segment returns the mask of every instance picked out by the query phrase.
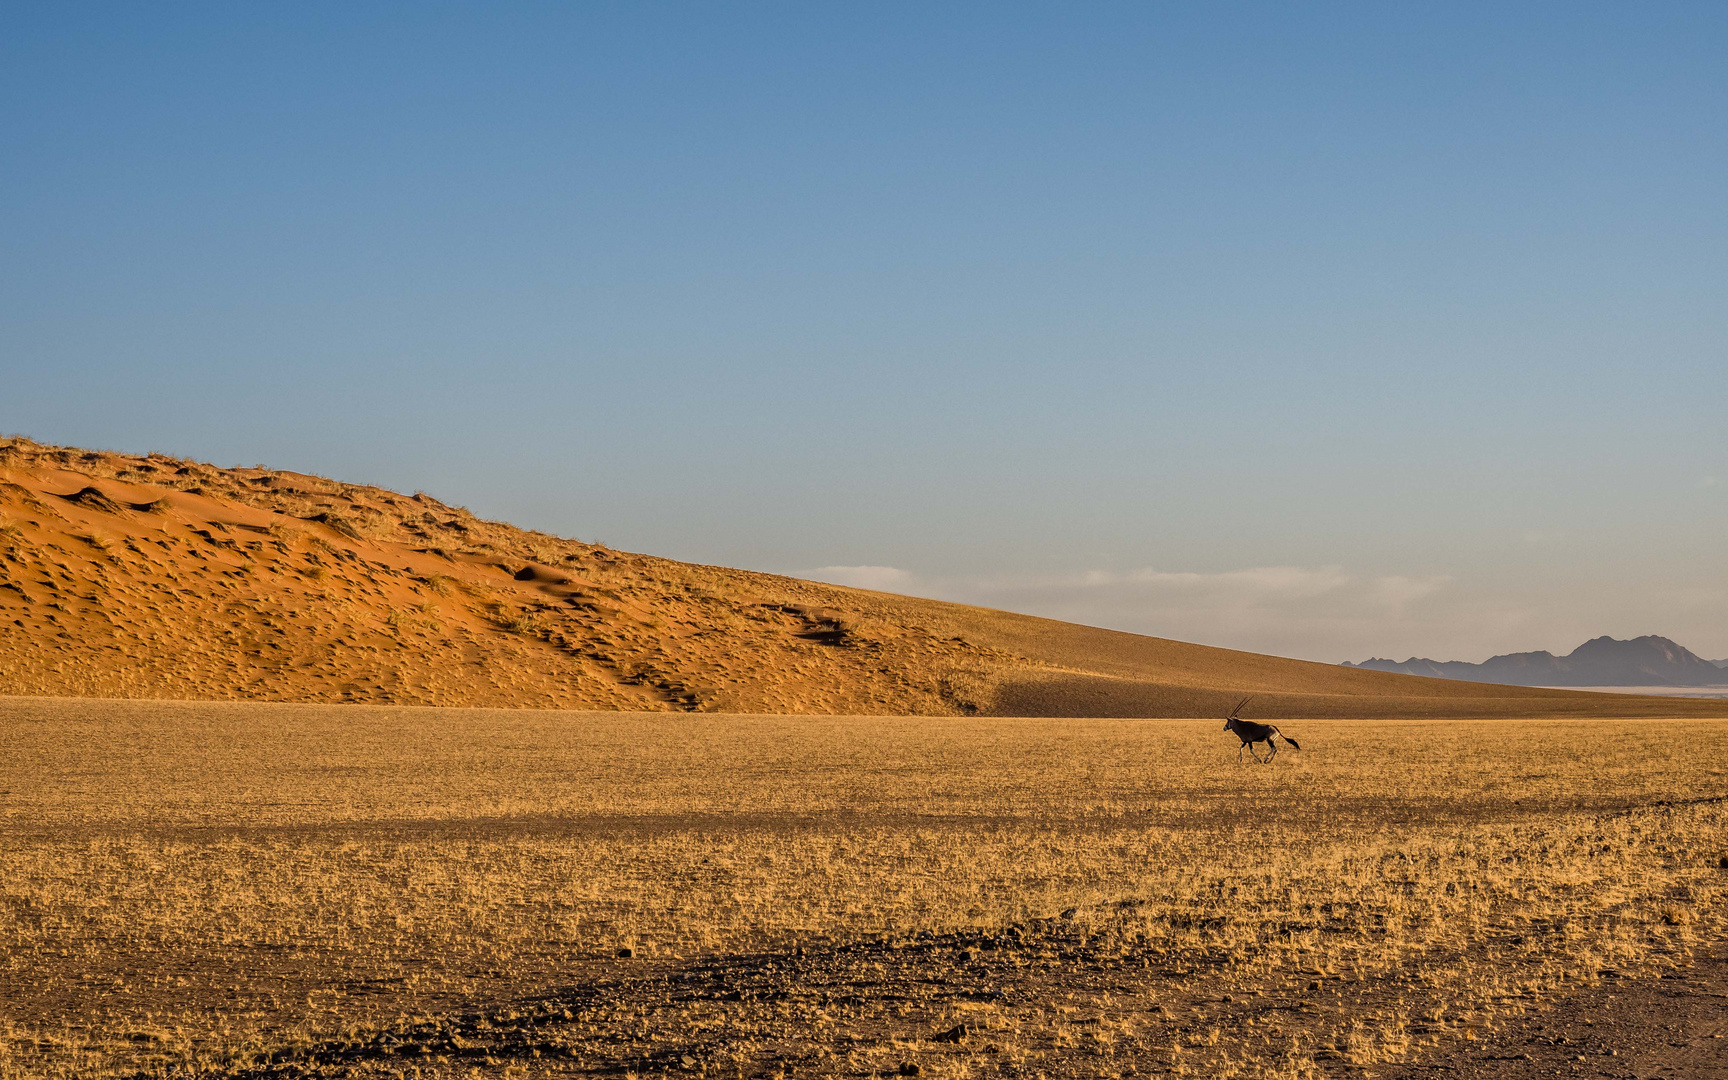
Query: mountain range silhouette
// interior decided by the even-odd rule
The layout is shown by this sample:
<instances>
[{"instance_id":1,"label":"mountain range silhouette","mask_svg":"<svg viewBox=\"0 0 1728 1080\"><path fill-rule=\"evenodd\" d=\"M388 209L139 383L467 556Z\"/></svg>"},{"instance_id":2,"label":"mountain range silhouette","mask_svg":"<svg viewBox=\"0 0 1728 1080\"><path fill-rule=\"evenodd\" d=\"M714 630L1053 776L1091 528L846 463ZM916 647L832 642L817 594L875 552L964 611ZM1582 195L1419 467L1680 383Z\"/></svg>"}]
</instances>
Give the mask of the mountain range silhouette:
<instances>
[{"instance_id":1,"label":"mountain range silhouette","mask_svg":"<svg viewBox=\"0 0 1728 1080\"><path fill-rule=\"evenodd\" d=\"M1544 650L1497 655L1484 662L1440 661L1414 657L1402 662L1375 657L1359 663L1344 663L1347 667L1495 684L1534 686L1703 686L1728 684L1728 661L1708 661L1666 637L1648 635L1622 641L1606 636L1591 639L1563 657Z\"/></svg>"}]
</instances>

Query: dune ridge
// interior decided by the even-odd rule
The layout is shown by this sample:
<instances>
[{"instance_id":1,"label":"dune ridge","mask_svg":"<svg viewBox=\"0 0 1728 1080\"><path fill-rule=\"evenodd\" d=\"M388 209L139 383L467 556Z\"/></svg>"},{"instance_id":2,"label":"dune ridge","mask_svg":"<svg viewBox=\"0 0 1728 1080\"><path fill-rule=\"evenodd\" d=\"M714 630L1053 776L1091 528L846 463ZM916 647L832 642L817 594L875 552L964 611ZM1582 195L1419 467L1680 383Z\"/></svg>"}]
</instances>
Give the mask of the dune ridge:
<instances>
[{"instance_id":1,"label":"dune ridge","mask_svg":"<svg viewBox=\"0 0 1728 1080\"><path fill-rule=\"evenodd\" d=\"M662 711L892 715L1205 716L1253 693L1261 716L1726 715L1728 703L1647 699L1428 679L1237 652L975 608L635 554L490 521L434 498L269 468L225 468L161 454L135 455L52 446L16 437L0 440L0 693L14 695Z\"/></svg>"}]
</instances>

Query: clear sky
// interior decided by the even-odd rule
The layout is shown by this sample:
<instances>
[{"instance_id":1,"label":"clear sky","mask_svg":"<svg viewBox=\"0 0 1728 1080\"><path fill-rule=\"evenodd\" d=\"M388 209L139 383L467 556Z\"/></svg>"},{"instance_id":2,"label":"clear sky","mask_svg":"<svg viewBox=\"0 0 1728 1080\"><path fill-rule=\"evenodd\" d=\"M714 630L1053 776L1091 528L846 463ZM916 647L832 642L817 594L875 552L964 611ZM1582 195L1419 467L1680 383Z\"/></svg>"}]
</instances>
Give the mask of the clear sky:
<instances>
[{"instance_id":1,"label":"clear sky","mask_svg":"<svg viewBox=\"0 0 1728 1080\"><path fill-rule=\"evenodd\" d=\"M853 581L1320 661L1417 654L1473 661L1506 649L1569 649L1590 635L1663 633L1715 659L1728 653L1728 5L1699 4L115 4L0 7L0 430L54 442L294 468L437 495L491 517L677 558Z\"/></svg>"}]
</instances>

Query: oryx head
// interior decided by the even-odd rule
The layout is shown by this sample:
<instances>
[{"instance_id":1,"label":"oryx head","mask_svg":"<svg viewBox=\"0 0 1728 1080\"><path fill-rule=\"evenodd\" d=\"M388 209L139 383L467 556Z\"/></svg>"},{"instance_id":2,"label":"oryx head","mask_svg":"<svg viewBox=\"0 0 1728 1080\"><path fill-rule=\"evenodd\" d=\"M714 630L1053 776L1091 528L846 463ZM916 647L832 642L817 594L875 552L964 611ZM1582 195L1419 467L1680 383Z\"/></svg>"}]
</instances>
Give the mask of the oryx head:
<instances>
[{"instance_id":1,"label":"oryx head","mask_svg":"<svg viewBox=\"0 0 1728 1080\"><path fill-rule=\"evenodd\" d=\"M1251 696L1243 699L1231 712L1227 718L1224 725L1224 730L1231 730L1239 719L1239 714L1242 708L1251 700Z\"/></svg>"}]
</instances>

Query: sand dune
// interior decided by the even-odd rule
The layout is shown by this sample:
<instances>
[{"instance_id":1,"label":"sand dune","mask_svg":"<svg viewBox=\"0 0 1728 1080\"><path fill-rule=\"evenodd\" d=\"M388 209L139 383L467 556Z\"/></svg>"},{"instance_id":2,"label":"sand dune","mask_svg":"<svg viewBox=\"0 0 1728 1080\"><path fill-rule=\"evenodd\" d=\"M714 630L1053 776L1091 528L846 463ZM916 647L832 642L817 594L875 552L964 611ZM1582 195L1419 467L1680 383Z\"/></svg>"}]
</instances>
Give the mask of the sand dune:
<instances>
[{"instance_id":1,"label":"sand dune","mask_svg":"<svg viewBox=\"0 0 1728 1080\"><path fill-rule=\"evenodd\" d=\"M1251 692L1257 716L1725 715L1728 702L1664 700L1447 681L1322 665L1126 634L1000 612L639 555L490 522L431 498L270 469L224 469L176 458L85 451L0 439L0 694L767 713L1103 716L1210 716Z\"/></svg>"}]
</instances>

